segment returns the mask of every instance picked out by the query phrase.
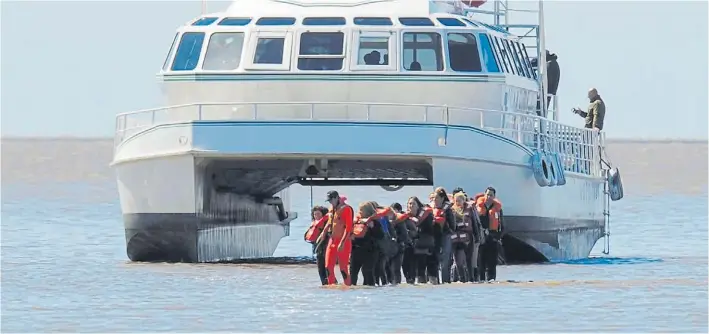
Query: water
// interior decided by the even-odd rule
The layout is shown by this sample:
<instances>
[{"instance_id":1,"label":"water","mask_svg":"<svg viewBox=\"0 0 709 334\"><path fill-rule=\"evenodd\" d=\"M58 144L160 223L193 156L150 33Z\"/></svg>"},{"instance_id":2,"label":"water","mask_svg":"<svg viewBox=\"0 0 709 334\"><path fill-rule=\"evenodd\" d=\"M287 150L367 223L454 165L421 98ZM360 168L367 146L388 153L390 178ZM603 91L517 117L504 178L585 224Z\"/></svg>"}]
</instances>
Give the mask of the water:
<instances>
[{"instance_id":1,"label":"water","mask_svg":"<svg viewBox=\"0 0 709 334\"><path fill-rule=\"evenodd\" d=\"M612 204L612 255L601 258L601 241L589 259L565 263L500 267L498 278L534 282L469 285L336 288L321 288L314 265L221 264L217 265L172 264L140 264L128 262L115 181L107 165L111 152L111 141L61 141L2 140L2 332L132 332L145 331L198 332L217 331L252 332L509 332L522 330L528 332L582 331L595 332L707 332L707 144L690 143L622 143L611 145L610 152L623 173L627 198ZM293 206L303 218L292 223L292 236L281 241L275 256L304 256L311 250L302 240L310 199L310 188L294 187ZM383 203L402 202L411 194L426 195L425 189L407 188L395 194L369 188L340 188L354 203L371 198ZM314 188L315 203L321 203L327 188Z\"/></svg>"}]
</instances>

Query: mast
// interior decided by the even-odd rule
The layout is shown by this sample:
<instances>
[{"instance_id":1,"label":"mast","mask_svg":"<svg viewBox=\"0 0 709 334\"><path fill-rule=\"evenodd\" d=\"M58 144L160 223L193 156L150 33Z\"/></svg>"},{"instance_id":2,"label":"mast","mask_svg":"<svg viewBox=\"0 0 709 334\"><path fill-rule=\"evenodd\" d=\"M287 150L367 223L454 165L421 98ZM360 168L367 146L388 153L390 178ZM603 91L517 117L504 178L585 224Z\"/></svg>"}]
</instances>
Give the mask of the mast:
<instances>
[{"instance_id":1,"label":"mast","mask_svg":"<svg viewBox=\"0 0 709 334\"><path fill-rule=\"evenodd\" d=\"M546 58L545 36L543 6L543 0L539 0L538 17L538 33L537 35L539 48L538 49L538 79L541 98L540 105L542 109L544 117L547 117L548 110L547 101L547 89L548 85L547 81ZM558 121L558 113L554 111L553 115L554 121Z\"/></svg>"},{"instance_id":2,"label":"mast","mask_svg":"<svg viewBox=\"0 0 709 334\"><path fill-rule=\"evenodd\" d=\"M201 5L202 15L205 15L207 11L207 5L206 0L201 0Z\"/></svg>"}]
</instances>

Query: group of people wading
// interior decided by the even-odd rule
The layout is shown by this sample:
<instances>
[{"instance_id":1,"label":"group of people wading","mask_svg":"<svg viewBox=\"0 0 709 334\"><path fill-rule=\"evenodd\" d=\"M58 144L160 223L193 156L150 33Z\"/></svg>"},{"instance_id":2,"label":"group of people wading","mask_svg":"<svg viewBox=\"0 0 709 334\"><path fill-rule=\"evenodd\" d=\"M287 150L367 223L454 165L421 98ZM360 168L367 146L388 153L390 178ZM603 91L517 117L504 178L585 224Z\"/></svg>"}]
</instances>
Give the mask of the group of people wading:
<instances>
[{"instance_id":1,"label":"group of people wading","mask_svg":"<svg viewBox=\"0 0 709 334\"><path fill-rule=\"evenodd\" d=\"M429 196L429 203L425 204L417 197L409 198L405 209L397 202L386 208L371 200L360 204L356 212L337 191L329 191L326 196L331 208L317 206L312 209L312 223L304 235L305 240L313 245L321 281L323 285L337 284L336 271L337 266L345 285L357 285L360 271L363 277L362 284L371 286L402 283L402 273L405 281L410 284L492 281L496 279L496 269L503 230L502 204L496 197L496 191L492 186L470 199L459 187L449 196L444 188L439 187Z\"/></svg>"}]
</instances>

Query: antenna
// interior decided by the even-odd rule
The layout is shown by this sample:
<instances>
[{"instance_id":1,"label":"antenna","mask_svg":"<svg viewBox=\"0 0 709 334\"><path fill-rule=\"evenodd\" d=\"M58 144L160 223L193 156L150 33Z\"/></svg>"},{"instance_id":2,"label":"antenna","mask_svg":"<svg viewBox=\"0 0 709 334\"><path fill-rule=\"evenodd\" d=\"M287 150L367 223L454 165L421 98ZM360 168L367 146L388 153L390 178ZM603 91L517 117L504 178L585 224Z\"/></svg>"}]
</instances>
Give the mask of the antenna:
<instances>
[{"instance_id":1,"label":"antenna","mask_svg":"<svg viewBox=\"0 0 709 334\"><path fill-rule=\"evenodd\" d=\"M207 5L206 1L208 0L201 0L201 5L202 15L205 15L207 11Z\"/></svg>"}]
</instances>

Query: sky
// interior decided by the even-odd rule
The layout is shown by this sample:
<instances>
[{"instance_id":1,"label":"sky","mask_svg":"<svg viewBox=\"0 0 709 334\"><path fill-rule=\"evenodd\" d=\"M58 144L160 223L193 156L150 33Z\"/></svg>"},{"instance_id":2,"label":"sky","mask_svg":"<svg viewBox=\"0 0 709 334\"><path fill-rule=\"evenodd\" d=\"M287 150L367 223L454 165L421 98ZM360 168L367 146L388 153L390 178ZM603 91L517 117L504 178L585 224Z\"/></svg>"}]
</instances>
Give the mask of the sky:
<instances>
[{"instance_id":1,"label":"sky","mask_svg":"<svg viewBox=\"0 0 709 334\"><path fill-rule=\"evenodd\" d=\"M0 24L0 87L1 127L3 136L53 136L112 137L115 126L114 119L116 113L162 106L162 99L155 75L161 66L174 36L175 29L201 13L201 1L2 1ZM707 139L708 113L708 6L706 1L545 1L546 48L558 55L561 69L561 81L558 93L561 108L560 121L582 127L583 119L571 113L571 108L579 106L585 109L588 103L586 95L589 88L596 87L606 103L605 130L609 138L665 139ZM229 3L208 1L209 12L223 10Z\"/></svg>"}]
</instances>

